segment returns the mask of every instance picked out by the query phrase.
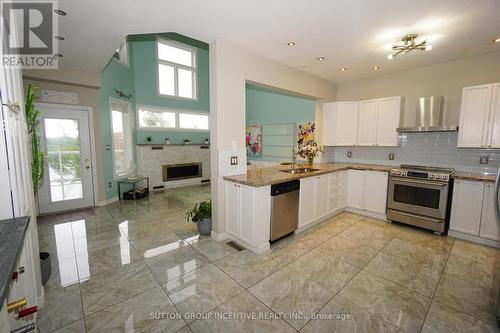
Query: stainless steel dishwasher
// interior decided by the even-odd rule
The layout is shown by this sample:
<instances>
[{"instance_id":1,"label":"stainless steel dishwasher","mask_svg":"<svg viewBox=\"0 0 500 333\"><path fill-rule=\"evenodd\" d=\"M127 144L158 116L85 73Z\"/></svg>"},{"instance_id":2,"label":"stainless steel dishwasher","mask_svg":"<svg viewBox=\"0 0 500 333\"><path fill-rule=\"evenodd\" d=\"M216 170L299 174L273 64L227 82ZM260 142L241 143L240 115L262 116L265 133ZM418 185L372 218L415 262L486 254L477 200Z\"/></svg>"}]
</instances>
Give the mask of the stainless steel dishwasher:
<instances>
[{"instance_id":1,"label":"stainless steel dishwasher","mask_svg":"<svg viewBox=\"0 0 500 333\"><path fill-rule=\"evenodd\" d=\"M271 186L271 221L270 240L273 241L286 235L296 230L298 226L299 204L299 199L300 181L298 180L277 184Z\"/></svg>"}]
</instances>

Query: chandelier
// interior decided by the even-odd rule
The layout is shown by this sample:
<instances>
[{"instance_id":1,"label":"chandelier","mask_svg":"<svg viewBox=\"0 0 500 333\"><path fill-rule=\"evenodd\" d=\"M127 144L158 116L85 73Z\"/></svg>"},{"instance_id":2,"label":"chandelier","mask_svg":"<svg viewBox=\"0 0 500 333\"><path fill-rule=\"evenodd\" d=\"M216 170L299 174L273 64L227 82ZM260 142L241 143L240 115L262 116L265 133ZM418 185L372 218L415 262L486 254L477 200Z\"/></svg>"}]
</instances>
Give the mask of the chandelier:
<instances>
[{"instance_id":1,"label":"chandelier","mask_svg":"<svg viewBox=\"0 0 500 333\"><path fill-rule=\"evenodd\" d=\"M411 51L416 50L422 50L429 51L432 49L432 45L428 44L426 40L419 43L416 42L416 38L418 37L418 34L408 34L401 38L404 44L402 45L392 45L392 52L386 57L390 60L399 55L403 55Z\"/></svg>"}]
</instances>

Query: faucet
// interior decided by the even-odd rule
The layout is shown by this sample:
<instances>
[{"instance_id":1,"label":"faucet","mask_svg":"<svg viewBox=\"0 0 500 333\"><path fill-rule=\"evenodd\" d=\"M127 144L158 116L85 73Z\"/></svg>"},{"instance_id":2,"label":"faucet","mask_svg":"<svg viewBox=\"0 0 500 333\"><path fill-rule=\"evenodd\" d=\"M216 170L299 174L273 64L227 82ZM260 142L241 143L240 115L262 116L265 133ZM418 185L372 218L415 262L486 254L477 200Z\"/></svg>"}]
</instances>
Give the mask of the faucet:
<instances>
[{"instance_id":1,"label":"faucet","mask_svg":"<svg viewBox=\"0 0 500 333\"><path fill-rule=\"evenodd\" d=\"M295 169L296 161L296 154L295 147L293 147L292 150L292 157L291 168L292 170Z\"/></svg>"}]
</instances>

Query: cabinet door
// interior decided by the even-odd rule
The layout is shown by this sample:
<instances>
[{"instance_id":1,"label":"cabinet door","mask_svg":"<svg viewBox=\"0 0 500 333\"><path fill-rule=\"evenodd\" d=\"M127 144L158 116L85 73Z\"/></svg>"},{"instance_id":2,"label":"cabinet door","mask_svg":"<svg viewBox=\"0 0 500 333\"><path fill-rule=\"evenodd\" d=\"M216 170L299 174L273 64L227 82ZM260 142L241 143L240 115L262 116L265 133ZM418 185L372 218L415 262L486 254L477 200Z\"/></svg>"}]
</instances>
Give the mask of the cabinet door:
<instances>
[{"instance_id":1,"label":"cabinet door","mask_svg":"<svg viewBox=\"0 0 500 333\"><path fill-rule=\"evenodd\" d=\"M324 217L328 214L329 192L329 175L324 175L316 177L316 205L315 220L320 219Z\"/></svg>"},{"instance_id":2,"label":"cabinet door","mask_svg":"<svg viewBox=\"0 0 500 333\"><path fill-rule=\"evenodd\" d=\"M362 146L376 146L377 132L378 106L378 99L373 100L368 100L359 102L359 111L358 130L357 145Z\"/></svg>"},{"instance_id":3,"label":"cabinet door","mask_svg":"<svg viewBox=\"0 0 500 333\"><path fill-rule=\"evenodd\" d=\"M245 241L250 244L254 245L254 213L255 209L254 204L254 189L251 187L242 185L238 185L239 189L239 204L238 202L239 210L239 227L238 225L239 233L239 238Z\"/></svg>"},{"instance_id":4,"label":"cabinet door","mask_svg":"<svg viewBox=\"0 0 500 333\"><path fill-rule=\"evenodd\" d=\"M328 131L333 131L335 136L334 145L337 146L354 146L357 140L358 126L358 102L336 102L333 120L334 120L333 126L323 125L323 132Z\"/></svg>"},{"instance_id":5,"label":"cabinet door","mask_svg":"<svg viewBox=\"0 0 500 333\"><path fill-rule=\"evenodd\" d=\"M377 146L397 146L398 142L398 135L397 131L396 131L400 124L401 102L401 96L396 96L398 97L383 98L379 100L378 112L377 129L377 138L376 142Z\"/></svg>"},{"instance_id":6,"label":"cabinet door","mask_svg":"<svg viewBox=\"0 0 500 333\"><path fill-rule=\"evenodd\" d=\"M359 209L363 209L363 197L364 171L356 170L348 170L346 180L347 185L347 189L346 206Z\"/></svg>"},{"instance_id":7,"label":"cabinet door","mask_svg":"<svg viewBox=\"0 0 500 333\"><path fill-rule=\"evenodd\" d=\"M316 177L310 177L308 178L304 178L300 180L300 189L299 220L299 227L305 226L313 222L315 218L315 189Z\"/></svg>"},{"instance_id":8,"label":"cabinet door","mask_svg":"<svg viewBox=\"0 0 500 333\"><path fill-rule=\"evenodd\" d=\"M337 107L336 103L325 103L322 107L322 128L323 126L322 135L322 144L326 146L335 146L336 142L335 137L337 132L334 128L335 122L335 115Z\"/></svg>"},{"instance_id":9,"label":"cabinet door","mask_svg":"<svg viewBox=\"0 0 500 333\"><path fill-rule=\"evenodd\" d=\"M225 182L225 192L226 198L225 202L226 220L226 231L230 234L236 237L239 237L239 223L240 216L239 207L240 203L239 192L239 184L229 182Z\"/></svg>"},{"instance_id":10,"label":"cabinet door","mask_svg":"<svg viewBox=\"0 0 500 333\"><path fill-rule=\"evenodd\" d=\"M496 215L494 200L496 200L495 195L495 188L493 183L486 183L485 187L483 199L482 215L481 217L480 236L482 237L494 240L500 240L500 230L499 226L500 222Z\"/></svg>"},{"instance_id":11,"label":"cabinet door","mask_svg":"<svg viewBox=\"0 0 500 333\"><path fill-rule=\"evenodd\" d=\"M500 83L494 83L492 90L492 98L490 112L490 133L488 138L488 142L489 148L500 148Z\"/></svg>"},{"instance_id":12,"label":"cabinet door","mask_svg":"<svg viewBox=\"0 0 500 333\"><path fill-rule=\"evenodd\" d=\"M463 88L460 116L458 147L484 147L486 144L486 138L488 130L488 119L490 111L491 98L492 94L492 85L488 84Z\"/></svg>"},{"instance_id":13,"label":"cabinet door","mask_svg":"<svg viewBox=\"0 0 500 333\"><path fill-rule=\"evenodd\" d=\"M480 225L482 210L482 201L484 189L484 184L480 182L457 180L454 185L452 204L452 209L450 221L450 230L452 230L478 236L480 232Z\"/></svg>"},{"instance_id":14,"label":"cabinet door","mask_svg":"<svg viewBox=\"0 0 500 333\"><path fill-rule=\"evenodd\" d=\"M365 210L381 214L385 214L386 212L387 188L388 186L388 173L384 172L365 171L365 181L363 194L364 200L364 208Z\"/></svg>"}]
</instances>

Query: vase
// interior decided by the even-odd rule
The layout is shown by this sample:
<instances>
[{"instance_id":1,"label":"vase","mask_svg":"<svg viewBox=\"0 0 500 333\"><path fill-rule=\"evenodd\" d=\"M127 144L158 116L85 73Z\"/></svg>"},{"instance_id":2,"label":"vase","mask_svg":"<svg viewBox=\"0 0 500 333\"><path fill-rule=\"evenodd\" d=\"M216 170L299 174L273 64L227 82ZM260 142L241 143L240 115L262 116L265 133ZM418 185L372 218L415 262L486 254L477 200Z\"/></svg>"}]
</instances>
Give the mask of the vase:
<instances>
[{"instance_id":1,"label":"vase","mask_svg":"<svg viewBox=\"0 0 500 333\"><path fill-rule=\"evenodd\" d=\"M205 218L202 220L197 222L197 226L198 232L202 235L209 235L211 234L212 226L212 219L210 218Z\"/></svg>"},{"instance_id":2,"label":"vase","mask_svg":"<svg viewBox=\"0 0 500 333\"><path fill-rule=\"evenodd\" d=\"M309 164L311 168L312 166L314 161L314 157L308 157L307 160L308 160L308 164Z\"/></svg>"}]
</instances>

